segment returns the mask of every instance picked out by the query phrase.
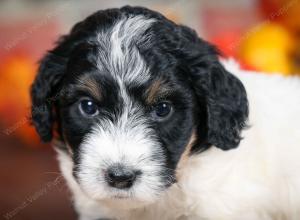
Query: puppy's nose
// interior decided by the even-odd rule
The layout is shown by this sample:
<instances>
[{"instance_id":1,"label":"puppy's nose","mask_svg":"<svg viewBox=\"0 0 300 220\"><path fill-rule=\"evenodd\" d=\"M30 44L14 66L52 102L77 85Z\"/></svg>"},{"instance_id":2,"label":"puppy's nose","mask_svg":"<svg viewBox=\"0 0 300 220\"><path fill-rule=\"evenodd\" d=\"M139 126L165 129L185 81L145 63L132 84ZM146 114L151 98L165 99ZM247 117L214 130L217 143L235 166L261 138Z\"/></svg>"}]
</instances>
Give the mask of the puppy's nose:
<instances>
[{"instance_id":1,"label":"puppy's nose","mask_svg":"<svg viewBox=\"0 0 300 220\"><path fill-rule=\"evenodd\" d=\"M136 179L137 176L140 172L132 170L121 165L114 165L107 169L106 176L107 181L110 186L113 187L120 189L123 189L130 188L133 184Z\"/></svg>"}]
</instances>

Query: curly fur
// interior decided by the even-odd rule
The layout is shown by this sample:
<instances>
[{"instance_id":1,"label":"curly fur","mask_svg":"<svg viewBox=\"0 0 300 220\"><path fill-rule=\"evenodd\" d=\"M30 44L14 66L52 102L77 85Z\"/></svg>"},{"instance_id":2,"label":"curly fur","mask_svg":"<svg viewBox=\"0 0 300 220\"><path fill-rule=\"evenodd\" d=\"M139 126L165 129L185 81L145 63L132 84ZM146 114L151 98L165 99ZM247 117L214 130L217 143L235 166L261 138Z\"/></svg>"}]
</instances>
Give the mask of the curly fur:
<instances>
[{"instance_id":1,"label":"curly fur","mask_svg":"<svg viewBox=\"0 0 300 220\"><path fill-rule=\"evenodd\" d=\"M185 26L176 24L156 12L144 8L127 6L122 8L99 11L74 26L69 34L61 38L57 45L42 59L38 73L31 90L32 104L32 121L43 141L51 141L55 123L60 144L56 146L61 169L73 193L75 207L81 219L182 219L233 220L237 219L250 220L256 219L267 220L298 220L300 216L300 177L297 173L300 167L299 157L300 153L299 115L300 107L300 79L249 73L242 70L232 61L220 62L217 49L197 36L196 32ZM101 172L114 162L141 169L142 176L130 190L114 190L106 185ZM174 111L170 119L163 121L154 121L151 117L152 106L147 103L149 90L152 86L164 95L155 96L151 93L151 100L169 99L173 104ZM93 81L93 93L100 91L95 99L100 106L100 115L93 120L79 115L77 106L81 98L88 95L85 85Z\"/></svg>"}]
</instances>

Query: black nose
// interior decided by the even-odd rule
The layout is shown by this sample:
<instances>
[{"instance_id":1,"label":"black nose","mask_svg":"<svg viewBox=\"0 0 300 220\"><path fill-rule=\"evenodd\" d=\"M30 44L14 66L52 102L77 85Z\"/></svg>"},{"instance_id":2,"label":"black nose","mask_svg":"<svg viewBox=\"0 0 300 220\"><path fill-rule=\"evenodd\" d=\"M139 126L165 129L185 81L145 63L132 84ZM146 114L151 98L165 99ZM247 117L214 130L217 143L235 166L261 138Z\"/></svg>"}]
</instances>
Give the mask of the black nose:
<instances>
[{"instance_id":1,"label":"black nose","mask_svg":"<svg viewBox=\"0 0 300 220\"><path fill-rule=\"evenodd\" d=\"M111 167L107 169L106 176L107 181L110 186L120 189L130 188L133 184L136 179L137 176L140 172L132 170L121 165L114 165L116 166L111 166Z\"/></svg>"}]
</instances>

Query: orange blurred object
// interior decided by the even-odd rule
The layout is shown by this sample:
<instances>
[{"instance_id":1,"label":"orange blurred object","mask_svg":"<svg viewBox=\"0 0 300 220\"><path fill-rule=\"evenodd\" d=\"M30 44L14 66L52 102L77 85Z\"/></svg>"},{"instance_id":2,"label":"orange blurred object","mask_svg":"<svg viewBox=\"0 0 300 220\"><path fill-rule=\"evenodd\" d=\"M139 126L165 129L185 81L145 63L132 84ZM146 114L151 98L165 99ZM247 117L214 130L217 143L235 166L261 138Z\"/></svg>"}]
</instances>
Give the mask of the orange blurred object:
<instances>
[{"instance_id":1,"label":"orange blurred object","mask_svg":"<svg viewBox=\"0 0 300 220\"><path fill-rule=\"evenodd\" d=\"M36 71L37 67L33 59L23 53L20 52L11 54L3 60L0 64L0 114L1 120L5 127L3 133L7 135L16 135L20 137L27 145L33 146L39 142L39 140L33 129L30 125L29 121L30 113L29 109L30 103L30 99L29 94L30 86L34 78Z\"/></svg>"},{"instance_id":2,"label":"orange blurred object","mask_svg":"<svg viewBox=\"0 0 300 220\"><path fill-rule=\"evenodd\" d=\"M30 15L20 20L16 19L13 24L9 20L5 20L0 23L0 41L3 46L3 50L0 50L0 114L1 134L18 138L23 141L25 146L41 146L41 143L34 129L30 124L29 118L30 116L30 104L29 89L36 73L37 66L37 62L49 48L53 47L53 42L58 38L60 31L61 23L58 16L48 17Z\"/></svg>"},{"instance_id":3,"label":"orange blurred object","mask_svg":"<svg viewBox=\"0 0 300 220\"><path fill-rule=\"evenodd\" d=\"M256 27L252 29L242 43L240 49L240 56L243 62L248 65L252 66L258 70L272 73L273 72L281 73L285 75L291 74L293 70L293 61L290 56L295 46L295 42L292 36L289 31L282 26L276 23L267 22Z\"/></svg>"}]
</instances>

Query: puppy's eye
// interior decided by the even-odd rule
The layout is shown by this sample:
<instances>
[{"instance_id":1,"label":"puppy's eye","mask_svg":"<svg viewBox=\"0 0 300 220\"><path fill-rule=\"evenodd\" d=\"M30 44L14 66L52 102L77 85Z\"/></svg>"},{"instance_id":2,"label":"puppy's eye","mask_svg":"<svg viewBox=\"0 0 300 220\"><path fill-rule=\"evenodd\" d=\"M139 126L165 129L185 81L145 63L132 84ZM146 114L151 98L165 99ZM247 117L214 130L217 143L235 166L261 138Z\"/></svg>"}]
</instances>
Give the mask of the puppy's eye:
<instances>
[{"instance_id":1,"label":"puppy's eye","mask_svg":"<svg viewBox=\"0 0 300 220\"><path fill-rule=\"evenodd\" d=\"M155 119L162 120L167 117L172 113L172 105L170 103L166 102L161 102L157 104L154 107L153 115Z\"/></svg>"},{"instance_id":2,"label":"puppy's eye","mask_svg":"<svg viewBox=\"0 0 300 220\"><path fill-rule=\"evenodd\" d=\"M80 101L79 105L79 109L81 113L85 116L91 117L96 116L99 112L98 107L92 100L88 99L84 99Z\"/></svg>"}]
</instances>

